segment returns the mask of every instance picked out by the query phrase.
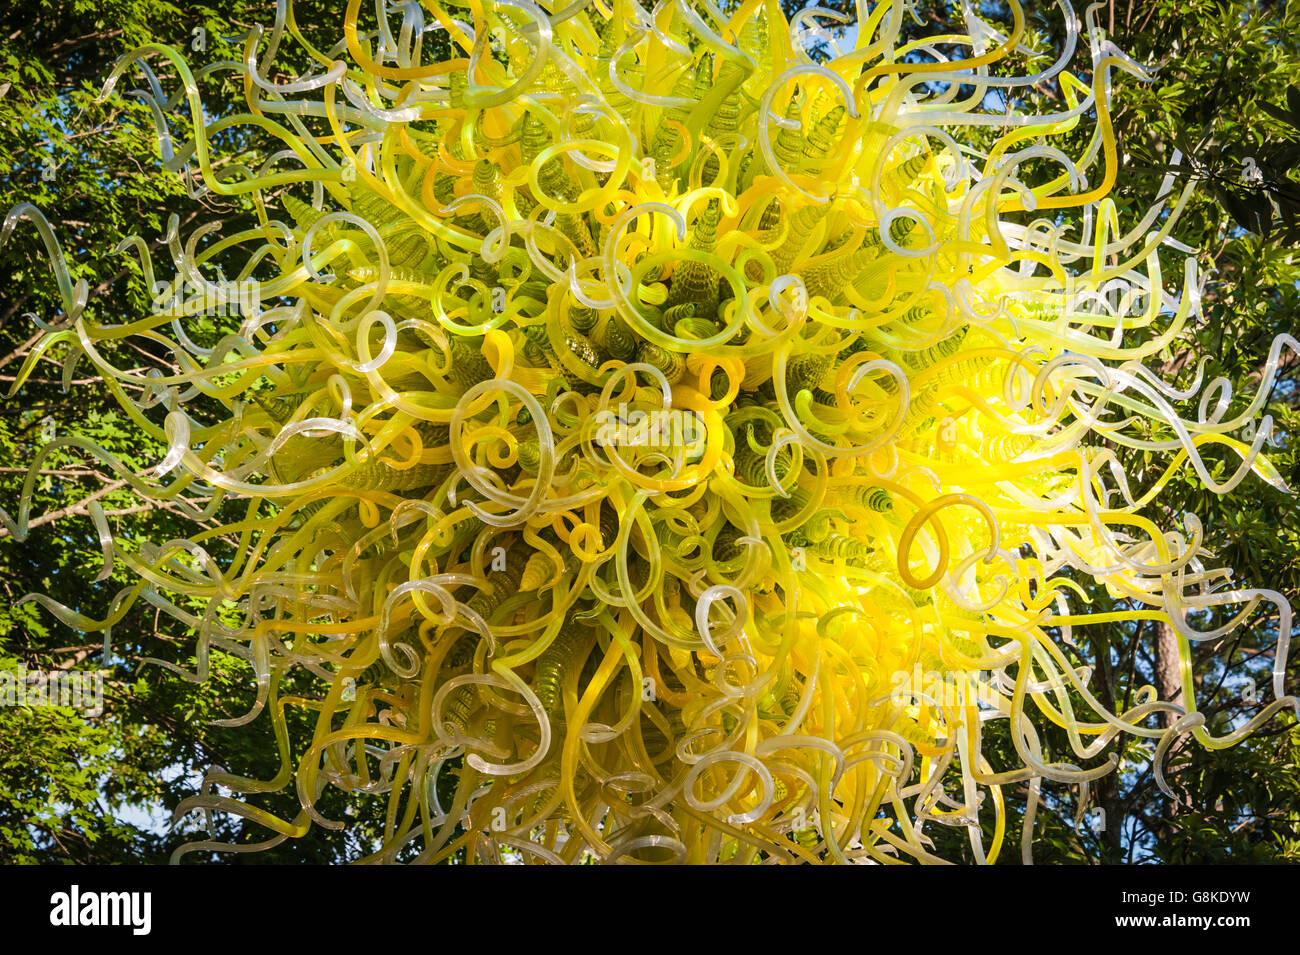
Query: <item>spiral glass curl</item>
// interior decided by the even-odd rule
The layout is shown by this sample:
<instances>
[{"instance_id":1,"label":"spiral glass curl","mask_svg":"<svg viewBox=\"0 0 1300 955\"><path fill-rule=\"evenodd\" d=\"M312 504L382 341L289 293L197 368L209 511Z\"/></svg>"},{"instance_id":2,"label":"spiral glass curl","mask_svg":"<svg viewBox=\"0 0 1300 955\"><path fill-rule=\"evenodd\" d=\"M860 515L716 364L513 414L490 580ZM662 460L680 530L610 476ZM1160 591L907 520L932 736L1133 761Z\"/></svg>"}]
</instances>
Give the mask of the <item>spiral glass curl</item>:
<instances>
[{"instance_id":1,"label":"spiral glass curl","mask_svg":"<svg viewBox=\"0 0 1300 955\"><path fill-rule=\"evenodd\" d=\"M787 19L773 0L747 0L729 15L707 0L548 6L523 0L382 4L369 26L350 0L338 48L315 50L282 0L272 29L247 35L244 60L191 69L177 50L151 45L123 58L109 82L142 74L168 170L200 173L204 190L254 198L257 223L228 236L219 221L168 238L176 275L160 281L143 238L125 239L159 294L155 313L116 325L86 318L86 285L71 283L54 233L31 205L10 211L5 236L25 217L42 231L67 305L18 378L55 345L93 365L138 428L170 447L153 473L134 475L90 442L59 439L106 459L143 496L216 523L158 547L121 548L92 504L108 570L122 561L140 578L100 619L33 596L78 630L106 630L143 599L192 629L196 642L201 681L210 648L246 657L256 674L257 705L233 723L272 722L283 766L271 781L213 770L177 813L235 813L266 828L266 842L235 846L205 839L177 850L259 849L337 821L316 808L325 787L388 798L385 835L369 861L688 862L939 861L927 828L965 826L976 861L995 861L1005 846L1005 785L1030 784L1021 850L1028 861L1041 783L1082 788L1116 768L1116 737L1156 739L1156 767L1179 736L1226 748L1298 700L1283 691L1291 608L1276 591L1224 588L1225 571L1206 564L1198 521L1164 530L1139 513L1180 468L1227 494L1250 474L1283 486L1261 452L1272 422L1256 420L1291 337L1279 337L1250 406L1230 419L1227 381L1178 391L1144 366L1199 313L1196 259L1169 291L1159 262L1186 199L1168 180L1158 203L1123 233L1110 195L1120 166L1108 114L1112 71L1150 78L1062 0L1066 44L1037 75L1003 75L1025 36L1024 11L1012 0L1010 33L965 10L968 34L905 42L906 3L858 4L856 18L814 8ZM1070 655L1072 629L1136 618L1171 624L1183 653L1184 705L1159 700L1148 686L1125 713L1107 711ZM1262 601L1281 612L1271 702L1228 736L1211 737L1196 707L1189 646L1243 625ZM261 169L214 167L211 137L238 128L282 143ZM165 348L179 375L114 368L99 346L133 335ZM1140 493L1099 438L1165 455L1165 474ZM243 81L248 111L210 121L200 88L229 73ZM216 302L239 326L206 346L187 335L187 320ZM295 41L318 65L288 84L267 79L277 48ZM1088 575L1139 610L1090 614L1075 575ZM1017 89L1057 83L1063 105L1050 116L1017 113ZM1000 721L1019 763L991 766L981 739ZM301 809L293 819L259 808L258 795L294 786ZM1046 720L1068 730L1071 760L1045 755L1037 728ZM309 746L292 750L286 707L317 713ZM1198 632L1187 615L1226 604L1242 607L1227 627ZM1216 482L1200 454L1210 444L1240 456L1235 474ZM1079 157L1054 144L1084 122L1093 132ZM213 272L215 255L246 262L234 283ZM32 482L8 527L24 537ZM973 130L995 133L983 152L959 141ZM149 64L162 62L180 81L174 94ZM172 138L187 110L193 140Z\"/></svg>"}]
</instances>

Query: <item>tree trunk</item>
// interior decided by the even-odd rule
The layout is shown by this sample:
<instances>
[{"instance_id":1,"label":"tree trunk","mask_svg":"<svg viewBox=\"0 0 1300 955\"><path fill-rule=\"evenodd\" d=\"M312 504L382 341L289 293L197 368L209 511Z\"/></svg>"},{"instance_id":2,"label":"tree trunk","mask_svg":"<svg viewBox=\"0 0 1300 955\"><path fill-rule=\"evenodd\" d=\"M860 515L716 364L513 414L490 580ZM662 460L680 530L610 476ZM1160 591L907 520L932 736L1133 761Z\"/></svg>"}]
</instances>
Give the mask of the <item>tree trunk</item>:
<instances>
[{"instance_id":1,"label":"tree trunk","mask_svg":"<svg viewBox=\"0 0 1300 955\"><path fill-rule=\"evenodd\" d=\"M1184 705L1181 675L1178 637L1172 626L1164 622L1158 622L1156 627L1155 664L1155 685L1161 701ZM1166 801L1164 816L1157 835L1161 840L1172 834L1172 827L1168 823L1181 809L1181 801L1171 798ZM1164 767L1169 785L1173 787L1170 770L1182 750L1184 741L1180 740L1170 747L1165 756ZM1179 719L1178 714L1163 710L1158 715L1161 727L1169 728Z\"/></svg>"},{"instance_id":2,"label":"tree trunk","mask_svg":"<svg viewBox=\"0 0 1300 955\"><path fill-rule=\"evenodd\" d=\"M1164 622L1158 622L1156 627L1155 666L1155 685L1161 701L1171 702L1182 705L1182 686L1177 635L1172 626ZM1175 723L1179 717L1175 713L1164 711L1159 714L1160 724L1167 728Z\"/></svg>"},{"instance_id":3,"label":"tree trunk","mask_svg":"<svg viewBox=\"0 0 1300 955\"><path fill-rule=\"evenodd\" d=\"M1093 783L1093 797L1097 806L1103 810L1104 829L1097 835L1106 849L1101 862L1113 864L1121 861L1123 832L1125 819L1125 806L1120 796L1118 775L1112 773ZM1109 634L1098 633L1094 639L1094 688L1100 702L1113 713L1116 708L1116 682L1111 661L1111 647Z\"/></svg>"}]
</instances>

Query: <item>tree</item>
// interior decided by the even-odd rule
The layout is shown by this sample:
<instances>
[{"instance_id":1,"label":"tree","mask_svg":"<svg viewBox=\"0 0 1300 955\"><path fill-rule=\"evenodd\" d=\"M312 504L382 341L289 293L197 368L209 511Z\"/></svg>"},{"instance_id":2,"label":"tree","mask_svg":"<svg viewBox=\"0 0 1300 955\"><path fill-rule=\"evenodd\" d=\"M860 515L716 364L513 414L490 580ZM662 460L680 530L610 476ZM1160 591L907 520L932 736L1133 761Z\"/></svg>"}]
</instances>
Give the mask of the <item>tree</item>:
<instances>
[{"instance_id":1,"label":"tree","mask_svg":"<svg viewBox=\"0 0 1300 955\"><path fill-rule=\"evenodd\" d=\"M109 646L96 646L21 597L29 593L60 593L70 605L107 610L116 592L133 582L120 563L107 580L94 580L103 563L90 507L97 503L116 529L128 518L136 541L163 541L187 534L191 524L176 511L143 507L122 476L109 473L87 444L56 446L69 433L104 449L138 473L157 463L166 449L139 436L102 389L66 391L60 369L66 350L53 349L27 368L43 322L55 323L68 309L50 275L51 254L29 222L19 221L0 252L0 273L9 292L0 307L0 382L8 392L26 367L25 380L0 410L0 506L17 517L30 461L49 445L31 488L27 541L17 545L9 527L0 527L0 671L100 671L105 678L104 714L90 719L70 709L0 707L0 857L19 862L163 862L191 824L174 834L160 833L160 824L216 762L269 776L278 762L273 739L255 739L210 725L251 702L247 661L215 652L208 683L196 686L145 660L156 657L194 671L193 634L169 628L153 613L138 613L114 628ZM30 202L48 218L71 263L71 282L87 281L89 311L104 318L145 314L153 302L137 255L113 251L123 237L136 235L164 254L170 218L186 233L197 220L251 215L250 205L193 195L193 183L162 171L158 132L147 105L119 89L101 103L96 98L118 55L147 43L167 43L212 60L240 58L243 33L274 16L274 1L180 5L150 0L9 3L0 14L0 207ZM337 18L331 4L296 4L308 35L319 29L331 45ZM340 858L345 847L309 839L296 843L295 858L324 861ZM130 340L112 357L121 368L167 360ZM218 319L206 319L192 334L214 333ZM90 384L73 370L71 384ZM280 68L305 68L286 59Z\"/></svg>"},{"instance_id":2,"label":"tree","mask_svg":"<svg viewBox=\"0 0 1300 955\"><path fill-rule=\"evenodd\" d=\"M137 542L186 536L189 520L178 511L143 509L124 478L107 472L88 445L67 444L43 457L32 491L26 544L0 543L0 668L50 670L97 667L106 674L106 715L90 720L70 711L0 707L0 854L24 861L162 861L180 840L140 821L140 809L173 809L214 762L263 778L274 774L279 762L274 739L210 725L251 705L250 668L238 655L214 652L207 684L190 684L145 661L159 658L194 672L193 632L138 613L118 624L103 655L20 596L57 591L68 605L105 608L133 579L120 565L104 580L92 504L111 522L129 517ZM1205 320L1167 348L1159 372L1188 387L1199 355L1209 355L1204 377L1258 382L1275 335L1294 330L1300 262L1291 262L1298 235L1295 165L1300 156L1300 93L1287 84L1300 67L1300 14L1275 4L1113 0L1102 16L1119 45L1138 60L1162 67L1156 83L1121 80L1114 121L1126 162L1120 214L1132 217L1155 202L1166 174L1198 183L1177 230L1179 240L1203 252ZM253 215L248 204L196 195L180 175L161 175L157 129L147 106L118 90L101 103L95 97L117 54L149 41L203 47L206 60L241 58L239 38L253 23L269 21L275 4L245 0L185 7L149 0L68 1L9 7L0 17L6 47L0 81L0 206L28 202L45 212L73 264L69 283L88 282L90 308L103 317L141 314L152 304L138 257L111 252L124 236L139 235L154 250L164 249L171 215L182 229L217 215L233 220ZM1300 855L1300 777L1292 719L1280 716L1269 731L1225 754L1179 745L1168 760L1172 799L1156 786L1151 745L1129 744L1125 771L1097 788L1092 806L1079 804L1077 791L1046 787L1038 811L1039 861L1271 861ZM0 382L11 385L26 371L18 396L0 409L0 505L16 515L31 459L69 428L140 472L160 460L166 448L142 440L107 400L72 399L62 388L58 349L32 360L39 321L54 323L70 307L49 278L46 250L29 223L20 222L0 253L0 271L16 294L0 306ZM1198 514L1217 554L1245 581L1300 598L1300 533L1293 496L1252 476L1240 495L1221 500L1183 470L1172 478L1156 522L1168 527L1182 510ZM1139 621L1077 633L1077 664L1090 667L1096 692L1120 709L1149 683L1167 700L1180 692L1176 640L1164 629ZM1207 718L1221 729L1251 712L1241 686L1265 688L1279 621L1257 620L1226 644L1195 647L1195 668ZM362 854L384 822L378 800L339 841L319 830L260 857L261 861L329 861ZM1280 445L1268 453L1292 487L1298 486L1296 356L1283 353L1284 370L1266 401ZM1022 61L1041 64L1064 39L1059 7L1035 3ZM293 4L298 23L325 50L337 40L338 9L323 1ZM946 3L921 3L912 30L917 37L949 34L961 10ZM1136 484L1146 488L1159 476L1150 454L1119 449ZM120 346L119 364L167 362L167 356L128 340ZM1046 83L1023 102L1030 111L1060 103L1062 92ZM239 163L260 160L257 143L228 143ZM1080 577L1095 605L1129 609ZM1206 455L1216 478L1234 469L1231 459ZM987 3L982 15L1006 25L1006 8ZM191 335L217 334L221 319L207 319ZM1065 734L1047 734L1047 746L1067 753ZM298 716L289 745L311 734ZM236 843L254 836L234 829L221 834Z\"/></svg>"}]
</instances>

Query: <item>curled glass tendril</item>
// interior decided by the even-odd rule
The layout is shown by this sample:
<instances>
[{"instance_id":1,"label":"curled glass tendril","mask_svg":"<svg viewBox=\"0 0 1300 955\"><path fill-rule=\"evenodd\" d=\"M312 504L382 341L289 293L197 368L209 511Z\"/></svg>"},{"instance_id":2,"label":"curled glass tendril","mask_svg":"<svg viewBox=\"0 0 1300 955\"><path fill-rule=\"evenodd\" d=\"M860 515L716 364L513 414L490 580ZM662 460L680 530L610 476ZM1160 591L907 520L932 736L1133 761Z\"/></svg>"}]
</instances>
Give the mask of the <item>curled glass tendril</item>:
<instances>
[{"instance_id":1,"label":"curled glass tendril","mask_svg":"<svg viewBox=\"0 0 1300 955\"><path fill-rule=\"evenodd\" d=\"M32 596L77 630L107 630L143 600L192 629L200 669L180 675L200 682L213 648L244 657L256 673L257 704L229 724L272 723L283 766L269 781L213 770L177 813L234 814L266 828L266 842L233 847L212 837L177 850L256 850L340 821L317 808L326 787L388 799L384 839L367 861L688 862L940 861L927 829L965 827L977 862L1005 851L1005 786L1029 784L1022 850L1027 861L1043 782L1080 789L1115 769L1117 737L1155 739L1157 764L1179 736L1226 748L1298 701L1283 688L1291 610L1277 591L1233 588L1203 551L1198 521L1167 531L1139 513L1182 468L1225 495L1251 475L1284 486L1261 451L1273 425L1259 414L1291 337L1277 339L1254 398L1234 416L1226 380L1177 390L1144 366L1200 311L1195 258L1169 290L1158 259L1189 196L1167 181L1158 203L1124 233L1111 196L1119 164L1108 104L1114 71L1151 78L1064 0L1061 57L1031 77L999 73L1024 39L1025 14L1012 0L1010 33L968 12L969 35L905 42L903 2L858 3L855 31L835 33L844 16L812 8L789 23L773 0L747 0L729 16L708 0L540 5L526 0L378 4L385 19L368 23L350 0L336 49L314 49L282 0L273 27L246 36L243 59L192 69L175 49L150 45L123 58L107 84L141 74L168 170L201 176L204 191L254 199L256 222L167 233L171 267L156 263L141 236L124 239L162 305L118 324L94 317L84 281L73 287L54 231L30 204L9 211L3 238L25 219L41 232L66 303L20 372L17 388L44 354L93 365L135 426L170 449L151 473L135 474L90 441L59 437L36 458L10 532L23 539L40 461L56 447L75 446L112 467L136 492L205 521L187 540L122 548L94 510L107 573L122 563L139 578L101 618ZM1172 624L1184 655L1184 705L1160 700L1149 686L1127 712L1108 712L1072 651L1072 630L1137 618ZM1271 701L1227 736L1212 737L1197 711L1189 647L1246 624L1262 602L1281 613ZM262 168L217 165L210 143L228 128L280 141ZM1055 82L1065 105L1050 116L984 108L986 96ZM150 341L179 370L115 368L102 349L129 337ZM1164 475L1141 491L1100 439L1164 455ZM228 75L242 80L247 110L212 121L202 98ZM317 65L292 83L268 78L276 50L297 41ZM229 307L239 328L196 342L191 319L207 302ZM1090 576L1136 610L1094 613L1070 572ZM310 746L291 752L285 713L291 706L316 714ZM1009 734L1018 762L993 766L981 742L995 721ZM259 807L260 794L289 789L301 805L292 819ZM1204 633L1192 622L1209 607L1240 607L1229 625ZM933 670L978 693L943 694L909 677ZM1038 728L1065 726L1073 754L1046 754ZM1081 123L1094 124L1082 156L1053 144ZM1209 447L1240 462L1216 481L1202 455ZM1001 131L984 152L960 142L972 127ZM233 281L214 269L217 258L245 263ZM1071 73L1081 40L1088 82Z\"/></svg>"}]
</instances>

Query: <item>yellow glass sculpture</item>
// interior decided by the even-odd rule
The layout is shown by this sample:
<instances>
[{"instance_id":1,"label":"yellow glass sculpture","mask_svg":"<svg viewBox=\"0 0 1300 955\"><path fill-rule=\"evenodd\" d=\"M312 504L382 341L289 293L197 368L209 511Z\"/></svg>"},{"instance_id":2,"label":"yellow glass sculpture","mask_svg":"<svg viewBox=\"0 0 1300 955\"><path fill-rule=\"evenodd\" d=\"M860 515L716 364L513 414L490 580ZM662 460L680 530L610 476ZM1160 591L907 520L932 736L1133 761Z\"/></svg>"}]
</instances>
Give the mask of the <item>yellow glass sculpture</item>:
<instances>
[{"instance_id":1,"label":"yellow glass sculpture","mask_svg":"<svg viewBox=\"0 0 1300 955\"><path fill-rule=\"evenodd\" d=\"M1042 782L1080 788L1114 770L1117 736L1157 738L1156 763L1182 735L1226 748L1296 701L1282 686L1291 610L1276 591L1219 587L1223 572L1205 563L1198 521L1161 529L1138 512L1188 466L1215 492L1228 493L1250 473L1283 484L1260 452L1272 422L1256 421L1290 337L1279 338L1250 407L1229 419L1226 381L1182 393L1144 367L1199 311L1195 258L1169 290L1158 259L1189 193L1172 191L1124 233L1110 197L1120 165L1108 117L1113 70L1147 75L1061 0L1066 48L1036 76L1002 75L1025 35L1024 11L1012 0L1010 32L970 15L968 35L904 41L904 3L858 4L856 17L806 9L789 22L773 0L748 0L726 15L709 0L538 5L527 0L389 5L393 21L369 22L349 0L337 49L313 49L283 1L270 34L250 33L243 60L192 70L176 50L152 45L123 58L110 81L143 70L168 169L197 169L212 193L253 197L257 223L230 235L217 222L169 239L178 273L159 282L157 311L113 325L88 322L49 228L30 205L12 210L44 232L68 307L22 372L58 342L95 367L138 428L171 448L151 474L122 473L139 493L221 521L139 553L117 547L97 514L106 555L140 576L99 621L38 596L63 621L85 631L110 627L143 599L195 629L201 668L211 647L243 655L257 673L258 703L242 720L273 723L283 768L269 781L214 771L179 812L234 813L266 827L269 846L318 826L341 827L316 807L325 787L388 796L386 839L371 861L847 862L937 861L927 827L966 826L977 862L1006 852L1004 786L1029 782L1024 857ZM1264 601L1282 613L1271 701L1228 737L1209 736L1196 709L1188 642L1218 638ZM1071 629L1139 618L1171 623L1182 648L1185 708L1143 692L1128 712L1108 713L1069 654ZM183 373L140 375L111 366L99 346L131 335L164 348ZM215 165L210 140L231 128L283 142L261 169ZM1165 475L1140 494L1100 438L1165 454ZM248 111L210 121L199 88L224 73L241 78ZM290 84L267 79L278 47L298 41L319 66ZM189 316L215 306L235 316L221 341L202 347L185 332ZM1095 614L1069 573L1085 573L1140 610ZM1065 100L1052 116L1016 112L1016 90L1056 82ZM1001 720L1020 762L991 766L981 736ZM258 794L295 786L301 812L284 820L258 806ZM1199 633L1188 613L1231 603L1242 609L1229 627ZM316 713L310 748L292 751L285 708ZM1200 456L1208 444L1240 455L1235 474L1216 482ZM1050 722L1068 730L1072 761L1045 755L1037 729ZM1081 156L1053 144L1082 123L1093 127ZM140 255L151 287L156 273L144 240L131 236L120 248ZM193 141L173 144L176 106L187 107ZM237 253L246 264L233 282L212 268ZM978 151L959 138L975 127L991 145ZM149 63L180 77L172 95Z\"/></svg>"}]
</instances>

